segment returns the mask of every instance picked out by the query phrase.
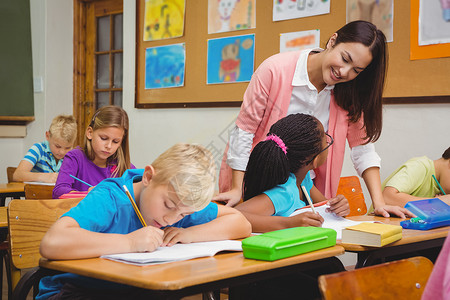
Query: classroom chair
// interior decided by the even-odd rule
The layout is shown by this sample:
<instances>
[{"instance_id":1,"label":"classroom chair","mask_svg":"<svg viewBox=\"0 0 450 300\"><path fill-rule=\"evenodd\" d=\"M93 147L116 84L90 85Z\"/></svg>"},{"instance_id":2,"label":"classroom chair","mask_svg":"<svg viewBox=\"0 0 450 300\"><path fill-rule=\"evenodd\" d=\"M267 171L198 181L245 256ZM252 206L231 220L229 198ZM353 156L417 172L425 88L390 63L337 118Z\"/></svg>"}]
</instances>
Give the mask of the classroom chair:
<instances>
[{"instance_id":1,"label":"classroom chair","mask_svg":"<svg viewBox=\"0 0 450 300\"><path fill-rule=\"evenodd\" d=\"M350 176L346 177L341 177L339 183L338 187L337 194L342 194L348 199L350 210L349 216L365 215L367 213L367 209L359 178L356 176Z\"/></svg>"},{"instance_id":2,"label":"classroom chair","mask_svg":"<svg viewBox=\"0 0 450 300\"><path fill-rule=\"evenodd\" d=\"M48 185L28 184L24 184L25 199L52 199L52 193L54 186L55 185Z\"/></svg>"},{"instance_id":3,"label":"classroom chair","mask_svg":"<svg viewBox=\"0 0 450 300\"><path fill-rule=\"evenodd\" d=\"M57 199L35 200L31 201L23 200L12 200L9 205L8 212L10 255L10 273L8 282L9 290L9 295L13 297L12 299L25 299L32 287L38 284L41 277L37 274L38 264L41 257L39 251L40 242L50 226L63 214L73 207L77 205L82 198L71 198L69 199ZM21 269L34 268L26 273L25 275L21 277ZM39 289L35 288L34 291L33 299Z\"/></svg>"},{"instance_id":4,"label":"classroom chair","mask_svg":"<svg viewBox=\"0 0 450 300\"><path fill-rule=\"evenodd\" d=\"M13 175L15 171L18 168L14 167L7 167L7 177L8 183L15 181L13 179Z\"/></svg>"},{"instance_id":5,"label":"classroom chair","mask_svg":"<svg viewBox=\"0 0 450 300\"><path fill-rule=\"evenodd\" d=\"M422 294L433 267L433 263L428 259L424 257L419 256L401 260L358 269L320 276L319 279L319 288L324 300L347 299L382 299L386 300L393 299L405 299L412 300L416 299L420 300Z\"/></svg>"}]
</instances>

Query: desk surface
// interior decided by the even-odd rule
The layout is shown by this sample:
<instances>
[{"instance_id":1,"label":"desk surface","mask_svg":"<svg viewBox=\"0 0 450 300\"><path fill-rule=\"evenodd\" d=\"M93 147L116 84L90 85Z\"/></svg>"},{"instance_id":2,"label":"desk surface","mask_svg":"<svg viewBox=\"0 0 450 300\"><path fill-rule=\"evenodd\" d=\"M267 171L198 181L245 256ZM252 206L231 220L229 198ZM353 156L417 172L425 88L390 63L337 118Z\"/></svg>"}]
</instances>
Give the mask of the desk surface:
<instances>
[{"instance_id":1,"label":"desk surface","mask_svg":"<svg viewBox=\"0 0 450 300\"><path fill-rule=\"evenodd\" d=\"M46 260L41 258L39 265L45 268L65 272L69 272L77 274L153 290L176 290L192 286L236 277L262 271L272 270L283 267L295 265L340 255L344 253L344 249L340 246L332 247L304 254L271 262L245 259L242 252L224 253L209 257L177 262L148 266L135 266L99 258L77 260L55 261Z\"/></svg>"},{"instance_id":2,"label":"desk surface","mask_svg":"<svg viewBox=\"0 0 450 300\"><path fill-rule=\"evenodd\" d=\"M402 234L402 239L400 240L385 246L386 247L396 246L415 243L430 240L441 238L444 238L448 235L450 228L449 226L445 227L442 227L429 230L421 230L403 229ZM399 225L403 219L397 218L387 218L375 216L353 216L348 218L355 221L378 221L386 224ZM355 252L373 250L378 248L374 247L370 247L350 244L340 243L340 245L344 247L346 251L350 251Z\"/></svg>"},{"instance_id":3,"label":"desk surface","mask_svg":"<svg viewBox=\"0 0 450 300\"><path fill-rule=\"evenodd\" d=\"M22 182L12 182L10 183L0 183L0 193L2 194L7 193L11 193L24 192L24 183Z\"/></svg>"}]
</instances>

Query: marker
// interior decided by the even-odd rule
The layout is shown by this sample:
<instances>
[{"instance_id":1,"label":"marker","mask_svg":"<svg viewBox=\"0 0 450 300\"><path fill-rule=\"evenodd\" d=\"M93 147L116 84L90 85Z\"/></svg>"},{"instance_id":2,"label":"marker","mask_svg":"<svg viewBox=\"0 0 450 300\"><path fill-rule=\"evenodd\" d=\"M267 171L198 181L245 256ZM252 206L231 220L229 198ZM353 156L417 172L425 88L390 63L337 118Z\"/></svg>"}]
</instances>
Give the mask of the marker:
<instances>
[{"instance_id":1,"label":"marker","mask_svg":"<svg viewBox=\"0 0 450 300\"><path fill-rule=\"evenodd\" d=\"M123 185L123 187L134 209L136 214L138 217L140 221L143 226L143 227L147 227L147 225L140 212L128 189L127 189L126 185Z\"/></svg>"},{"instance_id":2,"label":"marker","mask_svg":"<svg viewBox=\"0 0 450 300\"><path fill-rule=\"evenodd\" d=\"M303 192L313 212L313 213L317 213L316 212L313 205L308 193L307 192L305 187L303 186L301 186Z\"/></svg>"},{"instance_id":3,"label":"marker","mask_svg":"<svg viewBox=\"0 0 450 300\"><path fill-rule=\"evenodd\" d=\"M84 184L90 187L94 187L92 185L74 176L70 174L68 175L73 178L74 178L74 179L79 181Z\"/></svg>"},{"instance_id":4,"label":"marker","mask_svg":"<svg viewBox=\"0 0 450 300\"><path fill-rule=\"evenodd\" d=\"M447 195L446 194L441 186L438 181L434 174L432 176L435 181L437 184L443 195Z\"/></svg>"}]
</instances>

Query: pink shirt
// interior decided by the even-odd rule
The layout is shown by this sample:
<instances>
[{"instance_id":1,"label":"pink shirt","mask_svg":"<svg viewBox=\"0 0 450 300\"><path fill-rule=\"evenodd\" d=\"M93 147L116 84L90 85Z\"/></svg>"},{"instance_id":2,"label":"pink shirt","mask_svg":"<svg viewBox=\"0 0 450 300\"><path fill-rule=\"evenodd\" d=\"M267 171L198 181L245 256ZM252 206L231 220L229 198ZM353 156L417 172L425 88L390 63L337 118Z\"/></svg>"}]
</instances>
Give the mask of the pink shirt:
<instances>
[{"instance_id":1,"label":"pink shirt","mask_svg":"<svg viewBox=\"0 0 450 300\"><path fill-rule=\"evenodd\" d=\"M421 300L441 300L450 299L450 238L447 237L436 261L431 274L425 287L424 294L423 292Z\"/></svg>"},{"instance_id":2,"label":"pink shirt","mask_svg":"<svg viewBox=\"0 0 450 300\"><path fill-rule=\"evenodd\" d=\"M265 60L254 73L245 93L243 103L236 122L237 126L243 130L254 134L253 147L265 137L272 124L286 116L290 102L293 88L292 81L300 51L277 54ZM327 161L319 168L315 170L316 174L315 185L327 198L333 197L336 193L342 168L345 150L345 140L347 139L351 148L363 144L365 134L362 117L358 123L348 123L347 112L338 106L331 95L329 124L328 133L334 138L335 142L330 148ZM231 189L231 169L226 163L226 156L227 148L222 163L219 180L220 193Z\"/></svg>"}]
</instances>

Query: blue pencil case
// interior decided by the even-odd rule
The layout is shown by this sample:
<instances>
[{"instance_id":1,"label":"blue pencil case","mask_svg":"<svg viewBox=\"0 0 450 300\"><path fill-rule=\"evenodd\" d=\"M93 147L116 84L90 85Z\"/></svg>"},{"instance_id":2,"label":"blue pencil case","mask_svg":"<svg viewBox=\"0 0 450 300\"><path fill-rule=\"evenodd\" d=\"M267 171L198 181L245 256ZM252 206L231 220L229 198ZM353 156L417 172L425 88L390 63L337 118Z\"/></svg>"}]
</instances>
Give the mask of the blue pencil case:
<instances>
[{"instance_id":1,"label":"blue pencil case","mask_svg":"<svg viewBox=\"0 0 450 300\"><path fill-rule=\"evenodd\" d=\"M450 206L441 200L436 198L421 200L411 201L406 204L405 207L406 208L420 218L418 221L413 219L405 221L400 222L400 224L403 228L408 229L427 230L439 227L446 226L450 226Z\"/></svg>"}]
</instances>

